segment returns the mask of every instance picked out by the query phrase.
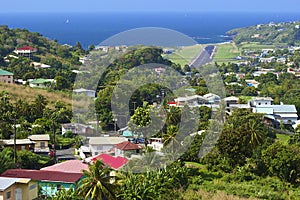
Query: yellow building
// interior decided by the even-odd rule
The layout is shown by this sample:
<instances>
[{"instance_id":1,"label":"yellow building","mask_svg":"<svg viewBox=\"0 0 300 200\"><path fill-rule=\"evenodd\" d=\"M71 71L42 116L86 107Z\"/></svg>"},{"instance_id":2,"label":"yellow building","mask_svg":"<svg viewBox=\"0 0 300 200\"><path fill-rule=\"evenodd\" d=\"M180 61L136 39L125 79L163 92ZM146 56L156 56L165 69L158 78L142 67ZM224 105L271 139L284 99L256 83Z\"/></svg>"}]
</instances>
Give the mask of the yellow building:
<instances>
[{"instance_id":1,"label":"yellow building","mask_svg":"<svg viewBox=\"0 0 300 200\"><path fill-rule=\"evenodd\" d=\"M0 177L0 200L32 200L38 197L38 184L37 182L30 179L24 178L16 178Z\"/></svg>"}]
</instances>

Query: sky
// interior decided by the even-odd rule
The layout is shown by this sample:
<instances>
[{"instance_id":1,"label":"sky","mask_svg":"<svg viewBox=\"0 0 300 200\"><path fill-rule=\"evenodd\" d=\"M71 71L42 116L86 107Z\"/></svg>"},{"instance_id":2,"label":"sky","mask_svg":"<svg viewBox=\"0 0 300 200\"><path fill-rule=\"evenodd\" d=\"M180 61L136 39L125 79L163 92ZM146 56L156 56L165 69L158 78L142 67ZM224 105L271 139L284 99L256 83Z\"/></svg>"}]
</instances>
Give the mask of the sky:
<instances>
[{"instance_id":1,"label":"sky","mask_svg":"<svg viewBox=\"0 0 300 200\"><path fill-rule=\"evenodd\" d=\"M300 5L299 0L226 0L7 0L1 2L0 12L74 12L119 12L123 11L128 12L137 11L144 12L146 11L151 12L155 11L159 12L164 11L164 12L181 11L185 12L206 11L218 11L239 12L237 11L246 12L255 12L259 11L264 12L300 12Z\"/></svg>"}]
</instances>

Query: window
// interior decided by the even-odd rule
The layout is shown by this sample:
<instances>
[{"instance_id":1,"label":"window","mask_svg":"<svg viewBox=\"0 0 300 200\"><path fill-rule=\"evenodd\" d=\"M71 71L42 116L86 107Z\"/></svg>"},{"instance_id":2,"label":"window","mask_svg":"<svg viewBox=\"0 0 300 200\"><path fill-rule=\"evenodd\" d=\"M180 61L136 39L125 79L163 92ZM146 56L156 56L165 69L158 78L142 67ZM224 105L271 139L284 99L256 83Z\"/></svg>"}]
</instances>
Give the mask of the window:
<instances>
[{"instance_id":1,"label":"window","mask_svg":"<svg viewBox=\"0 0 300 200\"><path fill-rule=\"evenodd\" d=\"M30 184L29 190L32 190L36 188L37 186L37 184L32 184L31 186Z\"/></svg>"},{"instance_id":2,"label":"window","mask_svg":"<svg viewBox=\"0 0 300 200\"><path fill-rule=\"evenodd\" d=\"M40 147L43 148L45 147L45 142L40 142Z\"/></svg>"},{"instance_id":3,"label":"window","mask_svg":"<svg viewBox=\"0 0 300 200\"><path fill-rule=\"evenodd\" d=\"M11 78L9 75L8 78Z\"/></svg>"},{"instance_id":4,"label":"window","mask_svg":"<svg viewBox=\"0 0 300 200\"><path fill-rule=\"evenodd\" d=\"M10 199L11 197L11 191L10 191L6 193L6 199Z\"/></svg>"},{"instance_id":5,"label":"window","mask_svg":"<svg viewBox=\"0 0 300 200\"><path fill-rule=\"evenodd\" d=\"M25 146L21 146L21 150L26 150L26 147Z\"/></svg>"},{"instance_id":6,"label":"window","mask_svg":"<svg viewBox=\"0 0 300 200\"><path fill-rule=\"evenodd\" d=\"M258 105L261 105L261 103L258 103Z\"/></svg>"}]
</instances>

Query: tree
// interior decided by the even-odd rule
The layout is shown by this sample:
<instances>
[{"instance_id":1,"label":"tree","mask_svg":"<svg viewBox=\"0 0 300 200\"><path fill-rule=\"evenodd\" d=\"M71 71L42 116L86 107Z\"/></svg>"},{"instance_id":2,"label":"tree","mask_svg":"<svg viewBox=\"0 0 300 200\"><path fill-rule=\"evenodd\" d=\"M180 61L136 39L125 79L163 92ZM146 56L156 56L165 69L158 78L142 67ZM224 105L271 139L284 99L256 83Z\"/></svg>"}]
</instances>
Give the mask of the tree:
<instances>
[{"instance_id":1,"label":"tree","mask_svg":"<svg viewBox=\"0 0 300 200\"><path fill-rule=\"evenodd\" d=\"M251 87L247 87L242 90L241 94L247 96L257 96L258 94L257 89L253 86L249 86Z\"/></svg>"},{"instance_id":2,"label":"tree","mask_svg":"<svg viewBox=\"0 0 300 200\"><path fill-rule=\"evenodd\" d=\"M292 145L286 145L279 143L281 142L276 142L270 146L265 150L262 153L262 158L264 162L268 169L270 175L274 175L277 176L283 180L287 181L291 183L295 183L299 181L300 173L300 150L298 146Z\"/></svg>"},{"instance_id":3,"label":"tree","mask_svg":"<svg viewBox=\"0 0 300 200\"><path fill-rule=\"evenodd\" d=\"M63 188L61 188L56 194L49 199L50 200L81 200L85 199L81 197L76 194L76 190L75 190L72 188L71 188L68 190L67 190Z\"/></svg>"},{"instance_id":4,"label":"tree","mask_svg":"<svg viewBox=\"0 0 300 200\"><path fill-rule=\"evenodd\" d=\"M40 156L30 151L26 150L22 150L17 152L17 161L20 168L29 169L39 169L40 167L38 163L39 163Z\"/></svg>"},{"instance_id":5,"label":"tree","mask_svg":"<svg viewBox=\"0 0 300 200\"><path fill-rule=\"evenodd\" d=\"M101 200L106 199L110 200L112 199L116 199L115 193L115 185L111 182L113 177L110 175L111 169L106 166L105 166L103 162L99 160L98 160L92 164L89 164L89 170L84 170L83 173L83 177L84 177L81 181L80 186L78 189L78 194L86 199L97 200Z\"/></svg>"},{"instance_id":6,"label":"tree","mask_svg":"<svg viewBox=\"0 0 300 200\"><path fill-rule=\"evenodd\" d=\"M256 148L265 143L268 135L268 131L262 122L262 115L254 113L247 109L238 109L233 111L232 115L229 117L223 127L222 132L219 139L217 143L217 148L219 149L219 153L224 157L228 158L232 167L239 165L244 165L246 161L246 158L250 158Z\"/></svg>"},{"instance_id":7,"label":"tree","mask_svg":"<svg viewBox=\"0 0 300 200\"><path fill-rule=\"evenodd\" d=\"M6 170L12 168L14 166L13 155L13 150L10 148L5 148L1 151L0 152L0 174L1 174Z\"/></svg>"}]
</instances>

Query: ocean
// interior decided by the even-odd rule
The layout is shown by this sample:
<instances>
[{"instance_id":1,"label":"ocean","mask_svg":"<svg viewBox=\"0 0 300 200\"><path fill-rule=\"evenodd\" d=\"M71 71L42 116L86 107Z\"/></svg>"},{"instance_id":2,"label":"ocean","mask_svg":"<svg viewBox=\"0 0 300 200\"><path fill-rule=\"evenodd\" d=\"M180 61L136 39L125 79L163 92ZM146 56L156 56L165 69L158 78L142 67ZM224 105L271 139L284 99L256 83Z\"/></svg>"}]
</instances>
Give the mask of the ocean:
<instances>
[{"instance_id":1,"label":"ocean","mask_svg":"<svg viewBox=\"0 0 300 200\"><path fill-rule=\"evenodd\" d=\"M225 12L203 12L199 13L195 12L169 12L163 13L159 12L145 13L138 12L132 13L116 13L112 12L98 13L44 13L0 13L0 25L6 25L11 28L24 28L34 32L38 32L51 39L56 39L60 43L73 45L79 42L85 48L92 44L96 45L108 38L114 35L127 30L144 27L159 27L166 28L178 31L196 40L199 44L218 43L225 42L231 39L225 36L226 31L236 28L250 26L258 24L273 22L287 22L300 20L300 13L265 13L261 12L257 13Z\"/></svg>"}]
</instances>

